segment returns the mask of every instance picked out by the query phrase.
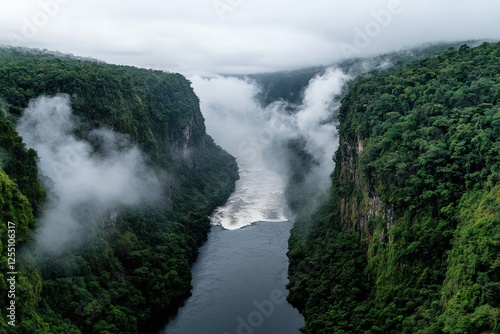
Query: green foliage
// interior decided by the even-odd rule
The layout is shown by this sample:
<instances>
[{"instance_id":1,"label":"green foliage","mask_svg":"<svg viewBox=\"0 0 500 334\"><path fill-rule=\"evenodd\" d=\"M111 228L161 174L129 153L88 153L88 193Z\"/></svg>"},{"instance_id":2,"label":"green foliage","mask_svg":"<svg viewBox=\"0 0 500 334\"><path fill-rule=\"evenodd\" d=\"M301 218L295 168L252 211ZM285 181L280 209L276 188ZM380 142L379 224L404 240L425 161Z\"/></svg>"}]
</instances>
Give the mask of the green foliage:
<instances>
[{"instance_id":1,"label":"green foliage","mask_svg":"<svg viewBox=\"0 0 500 334\"><path fill-rule=\"evenodd\" d=\"M478 191L469 193L461 199L459 217L460 223L455 233L453 244L448 260L449 265L447 269L446 276L441 292L442 303L445 308L443 313L437 320L444 333L500 332L500 231L500 184L488 192Z\"/></svg>"},{"instance_id":2,"label":"green foliage","mask_svg":"<svg viewBox=\"0 0 500 334\"><path fill-rule=\"evenodd\" d=\"M26 149L21 137L17 133L11 121L7 119L3 108L0 108L0 166L18 186L21 192L26 195L35 213L37 213L42 205L45 198L45 192L38 180L38 172L36 164L36 155L35 151Z\"/></svg>"},{"instance_id":3,"label":"green foliage","mask_svg":"<svg viewBox=\"0 0 500 334\"><path fill-rule=\"evenodd\" d=\"M32 208L26 196L22 194L17 186L0 167L0 248L1 252L0 261L0 267L7 269L9 259L15 262L17 275L15 275L16 281L14 294L15 298L8 298L8 291L11 291L7 281L10 276L6 274L5 269L0 274L0 289L2 305L7 306L10 301L14 300L16 304L16 326L20 332L47 333L48 327L37 313L35 308L40 299L41 289L41 278L38 272L21 263L20 248L26 241L29 237L30 229L35 225L35 219L32 212ZM0 323L1 329L5 332L8 326L6 322L11 320L4 313L5 308L3 308ZM8 229L13 223L15 227L15 236L13 245L8 243L9 237ZM21 318L29 319L27 322L19 323ZM14 256L12 256L12 245L16 251Z\"/></svg>"},{"instance_id":4,"label":"green foliage","mask_svg":"<svg viewBox=\"0 0 500 334\"><path fill-rule=\"evenodd\" d=\"M5 48L0 50L0 94L10 119L0 112L0 162L6 173L0 170L0 212L3 246L7 219L15 221L18 227L17 239L20 243L32 236L35 222L33 214L41 214L45 194L38 180L35 151L25 149L10 120L20 116L30 100L40 95L69 94L72 106L80 122L74 136L85 139L89 131L97 127L106 127L125 134L147 154L152 168L158 172L165 194L161 205L120 211L116 222L96 227L91 241L83 247L68 250L57 256L49 257L34 253L32 244L25 242L23 248L24 257L18 259L20 270L18 285L24 305L19 307L18 326L8 329L13 333L131 333L154 331L156 316L161 322L169 312L174 312L190 291L191 265L197 255L197 249L205 239L210 226L208 216L215 207L223 204L233 189L238 174L235 159L224 151L206 134L198 100L187 80L182 75L106 64L96 61L32 50ZM1 266L6 269L6 252L2 247ZM2 276L2 300L5 299L5 281Z\"/></svg>"},{"instance_id":5,"label":"green foliage","mask_svg":"<svg viewBox=\"0 0 500 334\"><path fill-rule=\"evenodd\" d=\"M498 253L500 233L499 227L500 135L500 109L498 102L500 89L499 44L484 44L476 48L461 46L458 50L450 49L438 55L385 72L377 72L366 75L352 83L343 99L339 114L341 143L335 159L336 165L332 179L333 189L328 211L313 226L312 238L305 242L299 242L302 222L298 222L291 240L290 298L303 312L306 318L305 333L365 332L370 333L451 333L498 332L500 307ZM338 250L345 233L351 235L351 249ZM348 253L353 255L349 259L356 262L354 274L344 264ZM336 254L321 256L327 247L334 249ZM332 290L317 290L328 283ZM357 246L365 252L352 253ZM329 307L319 308L320 300Z\"/></svg>"},{"instance_id":6,"label":"green foliage","mask_svg":"<svg viewBox=\"0 0 500 334\"><path fill-rule=\"evenodd\" d=\"M280 100L283 100L295 104L300 104L302 101L304 90L307 86L310 80L319 73L323 72L325 68L316 67L310 68L286 72L270 73L257 74L248 76L256 82L262 89L259 93L258 97L262 104L267 106L273 102Z\"/></svg>"},{"instance_id":7,"label":"green foliage","mask_svg":"<svg viewBox=\"0 0 500 334\"><path fill-rule=\"evenodd\" d=\"M189 82L182 75L150 70L144 70L132 67L110 65L100 62L68 57L56 56L47 52L19 49L0 48L0 83L0 94L7 103L8 111L18 118L30 100L41 95L54 95L58 93L64 93L72 96L72 106L76 114L85 116L86 123L82 131L101 126L108 127L116 131L130 135L133 141L139 142L144 149L154 158L159 159L163 152L173 150L169 142L179 139L179 132L192 122L196 125L193 129L192 139L196 142L202 141L205 135L203 119L198 106L198 99L193 93Z\"/></svg>"},{"instance_id":8,"label":"green foliage","mask_svg":"<svg viewBox=\"0 0 500 334\"><path fill-rule=\"evenodd\" d=\"M34 212L39 210L45 197L45 193L39 181L36 163L36 153L32 150L27 150L15 130L13 125L6 117L3 108L0 108L0 151L2 155L0 159L0 258L0 266L8 269L8 259L15 260L16 266L16 284L15 299L8 298L7 292L9 288L5 271L0 272L0 289L2 305L6 305L13 299L16 303L16 328L21 333L48 333L48 326L38 313L36 309L41 297L42 280L38 271L34 270L28 265L22 263L20 249L30 238L30 232L35 226ZM9 256L13 252L8 247L9 234L7 233L9 221L15 225L15 257ZM0 323L3 332L9 327L5 321L11 320L5 316L3 308ZM27 321L20 322L23 317Z\"/></svg>"}]
</instances>

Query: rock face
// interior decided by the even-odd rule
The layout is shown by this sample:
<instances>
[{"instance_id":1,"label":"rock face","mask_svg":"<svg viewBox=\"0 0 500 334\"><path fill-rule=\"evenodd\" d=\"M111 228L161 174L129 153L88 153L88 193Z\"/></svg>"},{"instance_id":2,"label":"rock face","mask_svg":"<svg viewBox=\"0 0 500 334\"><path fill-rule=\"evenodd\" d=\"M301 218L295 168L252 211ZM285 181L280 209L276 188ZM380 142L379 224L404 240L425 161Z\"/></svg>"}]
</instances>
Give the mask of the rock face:
<instances>
[{"instance_id":1,"label":"rock face","mask_svg":"<svg viewBox=\"0 0 500 334\"><path fill-rule=\"evenodd\" d=\"M363 174L361 170L359 161L363 153L364 149L363 141L359 138L353 142L349 142L344 138L340 137L339 155L340 159L337 163L339 172L334 181L338 183L339 195L338 199L339 203L340 215L339 220L343 230L359 233L363 238L368 239L374 236L377 225L383 224L388 228L394 226L395 220L394 206L389 203L384 203L375 186L369 182Z\"/></svg>"},{"instance_id":2,"label":"rock face","mask_svg":"<svg viewBox=\"0 0 500 334\"><path fill-rule=\"evenodd\" d=\"M194 167L194 161L193 157L192 150L191 140L194 122L194 118L191 118L188 123L183 130L183 133L184 141L182 145L182 153L183 159L188 168L193 169Z\"/></svg>"},{"instance_id":3,"label":"rock face","mask_svg":"<svg viewBox=\"0 0 500 334\"><path fill-rule=\"evenodd\" d=\"M104 228L111 228L115 226L117 224L120 212L116 209L112 209L114 210L110 210L101 216L100 219L101 226Z\"/></svg>"}]
</instances>

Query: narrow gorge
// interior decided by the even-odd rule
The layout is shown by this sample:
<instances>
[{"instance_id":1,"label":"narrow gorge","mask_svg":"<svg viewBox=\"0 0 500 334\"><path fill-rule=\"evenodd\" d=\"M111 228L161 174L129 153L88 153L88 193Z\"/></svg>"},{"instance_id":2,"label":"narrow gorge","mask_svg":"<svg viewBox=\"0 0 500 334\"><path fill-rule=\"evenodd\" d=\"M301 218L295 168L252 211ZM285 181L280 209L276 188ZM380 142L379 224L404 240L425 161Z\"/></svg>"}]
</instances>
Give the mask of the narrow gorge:
<instances>
[{"instance_id":1,"label":"narrow gorge","mask_svg":"<svg viewBox=\"0 0 500 334\"><path fill-rule=\"evenodd\" d=\"M499 43L464 42L435 44L367 58L356 58L299 70L240 75L186 75L104 63L100 61L41 50L0 47L0 226L3 269L10 265L12 226L15 226L16 284L11 284L5 271L0 271L1 300L8 305L8 292L15 285L16 327L3 315L0 326L9 333L76 333L244 334L393 333L497 333L500 319L500 173Z\"/></svg>"}]
</instances>

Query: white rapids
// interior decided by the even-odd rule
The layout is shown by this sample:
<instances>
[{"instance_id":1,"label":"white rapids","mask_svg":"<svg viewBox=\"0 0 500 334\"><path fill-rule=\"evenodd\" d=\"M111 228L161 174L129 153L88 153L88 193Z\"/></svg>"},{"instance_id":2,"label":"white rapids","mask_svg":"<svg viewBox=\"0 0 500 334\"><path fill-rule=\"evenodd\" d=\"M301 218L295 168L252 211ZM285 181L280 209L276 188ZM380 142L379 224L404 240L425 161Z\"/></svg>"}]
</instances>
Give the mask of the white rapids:
<instances>
[{"instance_id":1,"label":"white rapids","mask_svg":"<svg viewBox=\"0 0 500 334\"><path fill-rule=\"evenodd\" d=\"M284 176L270 169L264 165L259 164L250 166L240 166L240 179L236 182L235 189L225 205L217 208L214 212L211 217L212 224L221 226L230 230L238 229L259 221L276 222L288 221L287 206L284 194L285 184Z\"/></svg>"}]
</instances>

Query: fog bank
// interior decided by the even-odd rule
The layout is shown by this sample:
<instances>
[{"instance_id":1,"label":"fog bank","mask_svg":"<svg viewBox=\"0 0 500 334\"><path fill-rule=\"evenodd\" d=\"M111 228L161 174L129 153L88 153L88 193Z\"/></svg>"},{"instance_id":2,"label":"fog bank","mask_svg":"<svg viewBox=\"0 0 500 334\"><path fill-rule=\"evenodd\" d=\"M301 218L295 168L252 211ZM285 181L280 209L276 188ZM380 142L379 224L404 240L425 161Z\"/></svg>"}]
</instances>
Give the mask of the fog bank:
<instances>
[{"instance_id":1,"label":"fog bank","mask_svg":"<svg viewBox=\"0 0 500 334\"><path fill-rule=\"evenodd\" d=\"M30 102L17 124L17 130L28 147L37 151L39 162L39 169L44 185L48 191L48 199L43 215L38 223L36 241L38 250L45 253L56 254L71 246L77 245L89 239L97 226L105 227L116 223L117 216L121 209L151 203L160 197L158 180L153 171L147 166L146 158L136 145L131 144L127 136L102 128L91 131L85 140L76 137L73 131L77 128L78 120L72 113L69 95L58 95L53 97L42 96Z\"/></svg>"}]
</instances>

